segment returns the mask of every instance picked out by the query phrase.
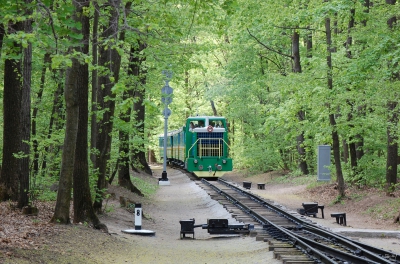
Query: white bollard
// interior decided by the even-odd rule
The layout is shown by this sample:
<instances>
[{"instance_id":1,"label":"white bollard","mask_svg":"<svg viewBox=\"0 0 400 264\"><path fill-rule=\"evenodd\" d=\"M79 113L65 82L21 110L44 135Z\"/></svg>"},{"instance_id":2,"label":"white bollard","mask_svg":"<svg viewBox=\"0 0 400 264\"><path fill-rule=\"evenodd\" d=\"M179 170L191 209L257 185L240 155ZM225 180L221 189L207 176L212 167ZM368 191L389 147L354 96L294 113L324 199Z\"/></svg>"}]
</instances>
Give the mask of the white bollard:
<instances>
[{"instance_id":1,"label":"white bollard","mask_svg":"<svg viewBox=\"0 0 400 264\"><path fill-rule=\"evenodd\" d=\"M139 204L135 204L135 208L134 213L135 217L134 221L135 229L134 229L120 230L125 233L132 234L147 236L154 236L155 234L155 232L150 230L142 229L142 206L139 202Z\"/></svg>"},{"instance_id":2,"label":"white bollard","mask_svg":"<svg viewBox=\"0 0 400 264\"><path fill-rule=\"evenodd\" d=\"M142 208L141 204L135 204L135 230L141 230L142 220Z\"/></svg>"}]
</instances>

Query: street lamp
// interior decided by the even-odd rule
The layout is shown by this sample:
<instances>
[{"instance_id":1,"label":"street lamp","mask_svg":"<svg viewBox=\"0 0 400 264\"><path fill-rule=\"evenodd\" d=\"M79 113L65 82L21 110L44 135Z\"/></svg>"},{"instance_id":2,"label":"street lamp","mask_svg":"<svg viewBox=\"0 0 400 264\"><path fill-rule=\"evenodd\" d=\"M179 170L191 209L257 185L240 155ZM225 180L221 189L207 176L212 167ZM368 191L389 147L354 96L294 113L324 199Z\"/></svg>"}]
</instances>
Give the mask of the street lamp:
<instances>
[{"instance_id":1,"label":"street lamp","mask_svg":"<svg viewBox=\"0 0 400 264\"><path fill-rule=\"evenodd\" d=\"M162 72L166 77L166 82L165 86L161 89L161 93L162 95L161 100L164 105L163 116L164 114L164 141L163 156L164 154L163 163L163 169L162 176L159 180L159 185L170 185L170 183L167 177L166 165L167 153L167 138L168 122L168 118L171 114L171 110L167 107L172 101L172 96L173 90L169 85L169 80L172 76L172 72L170 71L166 71L166 70Z\"/></svg>"}]
</instances>

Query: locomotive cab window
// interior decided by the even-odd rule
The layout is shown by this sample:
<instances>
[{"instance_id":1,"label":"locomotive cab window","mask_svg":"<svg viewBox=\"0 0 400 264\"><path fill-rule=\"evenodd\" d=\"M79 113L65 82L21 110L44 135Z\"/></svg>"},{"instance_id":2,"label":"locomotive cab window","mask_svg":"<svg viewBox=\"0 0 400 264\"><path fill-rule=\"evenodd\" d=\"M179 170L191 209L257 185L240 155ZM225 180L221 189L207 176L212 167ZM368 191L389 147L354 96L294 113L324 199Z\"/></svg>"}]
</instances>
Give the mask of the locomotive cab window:
<instances>
[{"instance_id":1,"label":"locomotive cab window","mask_svg":"<svg viewBox=\"0 0 400 264\"><path fill-rule=\"evenodd\" d=\"M197 120L190 120L188 124L189 130L189 131L193 131L197 128L204 128L205 126L205 120L203 119L199 119Z\"/></svg>"},{"instance_id":2,"label":"locomotive cab window","mask_svg":"<svg viewBox=\"0 0 400 264\"><path fill-rule=\"evenodd\" d=\"M209 121L209 125L214 126L212 127L220 128L224 127L222 121L220 120L214 120L210 119Z\"/></svg>"}]
</instances>

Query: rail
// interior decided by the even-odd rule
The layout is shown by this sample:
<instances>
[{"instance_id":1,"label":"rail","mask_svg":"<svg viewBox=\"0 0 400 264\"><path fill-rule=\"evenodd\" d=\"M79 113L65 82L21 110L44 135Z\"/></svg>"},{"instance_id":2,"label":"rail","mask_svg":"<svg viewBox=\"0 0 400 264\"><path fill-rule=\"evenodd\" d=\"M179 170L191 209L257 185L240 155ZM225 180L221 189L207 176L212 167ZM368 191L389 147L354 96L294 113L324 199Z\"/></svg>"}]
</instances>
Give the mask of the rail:
<instances>
[{"instance_id":1,"label":"rail","mask_svg":"<svg viewBox=\"0 0 400 264\"><path fill-rule=\"evenodd\" d=\"M360 243L336 234L329 231L317 228L275 206L268 203L264 200L257 196L232 185L223 179L219 179L220 182L234 189L240 193L268 209L275 212L297 224L296 229L309 233L319 234L318 236L327 238L338 243L353 254L345 253L325 245L320 244L306 238L302 234L301 236L294 232L274 224L263 216L251 209L246 205L235 199L231 195L215 186L211 186L215 191L224 196L239 208L240 208L255 220L263 225L264 229L270 232L280 233L280 237L289 242L304 252L307 252L309 256L319 263L343 263L339 259L348 263L399 263L397 254ZM203 179L202 182L211 185L211 184ZM333 261L332 256L338 257Z\"/></svg>"}]
</instances>

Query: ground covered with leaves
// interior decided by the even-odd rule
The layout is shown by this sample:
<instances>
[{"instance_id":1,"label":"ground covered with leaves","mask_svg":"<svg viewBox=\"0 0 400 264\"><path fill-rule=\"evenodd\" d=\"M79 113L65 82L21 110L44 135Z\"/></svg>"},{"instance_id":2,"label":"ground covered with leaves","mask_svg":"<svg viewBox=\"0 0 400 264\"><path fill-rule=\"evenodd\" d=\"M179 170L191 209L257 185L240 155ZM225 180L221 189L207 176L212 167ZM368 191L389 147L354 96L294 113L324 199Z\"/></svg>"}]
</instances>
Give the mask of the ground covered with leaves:
<instances>
[{"instance_id":1,"label":"ground covered with leaves","mask_svg":"<svg viewBox=\"0 0 400 264\"><path fill-rule=\"evenodd\" d=\"M109 188L110 198L106 202L105 213L99 217L109 228L109 234L94 229L85 223L66 225L49 224L54 211L55 202L36 202L39 212L37 216L25 215L10 202L0 202L0 263L126 263L136 256L132 251L144 245L148 251L147 241L140 238L132 239L121 234L121 228L134 226L130 205L132 203L142 203L144 208L144 224L155 229L166 229L170 222L178 224L175 216L162 215L161 220L157 210L160 210L160 199L157 195L141 197L117 186L113 186ZM400 225L393 221L400 207L400 192L395 192L393 197L387 197L383 191L377 188L355 187L348 186L346 190L346 198L336 204L337 191L335 183L310 184L311 178L300 181L296 178L284 177L279 173L271 172L251 176L241 173L231 173L223 177L240 184L244 181L250 181L254 184L252 190L260 195L278 202L290 209L299 208L302 202L315 201L325 205L325 219L319 219L323 223L335 227L334 220L329 217L330 212L339 211L346 212L349 228L358 228L390 230L400 230ZM171 231L165 230L166 234L159 234L157 240L151 241L151 245L168 246L173 247L175 242L177 248L183 246L177 237L176 231L179 227L174 226ZM157 185L159 176L156 171L154 176L136 175L151 185ZM266 183L266 190L256 190L256 183ZM199 204L193 210L185 213L189 216L196 215ZM178 198L173 195L160 198L167 201ZM177 197L182 190L181 186L175 186ZM395 251L397 246L400 254L400 245L394 243ZM160 260L160 263L174 263ZM121 196L125 203L121 206ZM176 208L181 208L183 204L178 204ZM195 191L197 195L201 191Z\"/></svg>"}]
</instances>

